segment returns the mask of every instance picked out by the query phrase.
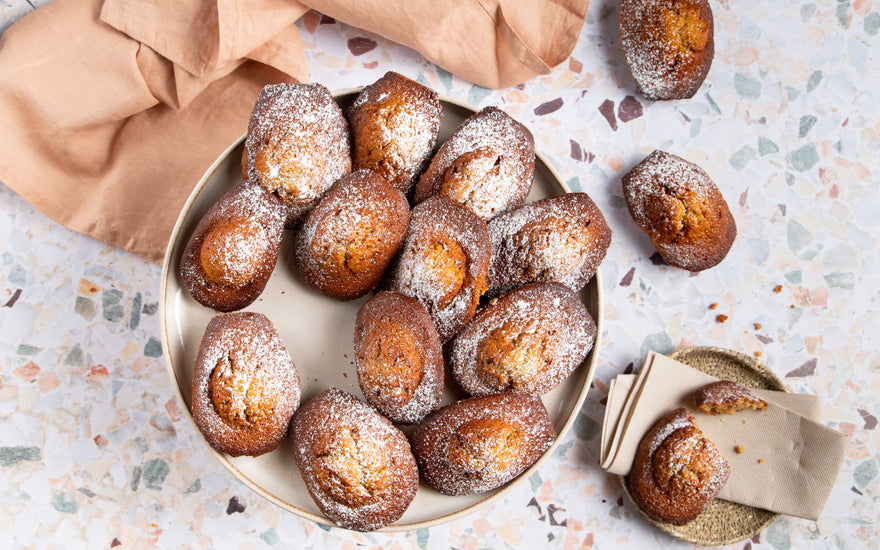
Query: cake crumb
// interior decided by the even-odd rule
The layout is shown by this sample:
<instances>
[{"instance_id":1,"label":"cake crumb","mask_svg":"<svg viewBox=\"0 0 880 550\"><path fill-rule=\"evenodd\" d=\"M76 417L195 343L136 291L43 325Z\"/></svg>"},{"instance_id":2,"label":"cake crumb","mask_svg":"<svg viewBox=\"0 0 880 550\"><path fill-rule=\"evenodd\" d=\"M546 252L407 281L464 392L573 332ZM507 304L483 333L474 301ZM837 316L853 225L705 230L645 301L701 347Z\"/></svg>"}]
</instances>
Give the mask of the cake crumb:
<instances>
[{"instance_id":1,"label":"cake crumb","mask_svg":"<svg viewBox=\"0 0 880 550\"><path fill-rule=\"evenodd\" d=\"M761 323L756 323L758 322L754 323L754 329L756 330L760 330L762 327Z\"/></svg>"},{"instance_id":2,"label":"cake crumb","mask_svg":"<svg viewBox=\"0 0 880 550\"><path fill-rule=\"evenodd\" d=\"M778 294L781 293L782 289L782 285L779 284L774 287L774 292Z\"/></svg>"},{"instance_id":3,"label":"cake crumb","mask_svg":"<svg viewBox=\"0 0 880 550\"><path fill-rule=\"evenodd\" d=\"M713 303L709 305L709 307L710 310L716 310L719 304L716 302Z\"/></svg>"},{"instance_id":4,"label":"cake crumb","mask_svg":"<svg viewBox=\"0 0 880 550\"><path fill-rule=\"evenodd\" d=\"M737 445L736 445L734 449L737 454L743 454L745 450L745 446L739 444Z\"/></svg>"},{"instance_id":5,"label":"cake crumb","mask_svg":"<svg viewBox=\"0 0 880 550\"><path fill-rule=\"evenodd\" d=\"M763 355L763 352L759 350L755 352L755 356L760 357Z\"/></svg>"},{"instance_id":6,"label":"cake crumb","mask_svg":"<svg viewBox=\"0 0 880 550\"><path fill-rule=\"evenodd\" d=\"M716 322L720 323L724 323L727 319L728 321L728 316L724 314L720 314L716 316Z\"/></svg>"},{"instance_id":7,"label":"cake crumb","mask_svg":"<svg viewBox=\"0 0 880 550\"><path fill-rule=\"evenodd\" d=\"M759 458L758 461L759 464L761 464L765 462L764 458Z\"/></svg>"},{"instance_id":8,"label":"cake crumb","mask_svg":"<svg viewBox=\"0 0 880 550\"><path fill-rule=\"evenodd\" d=\"M747 424L747 420L744 419L742 422L743 424Z\"/></svg>"}]
</instances>

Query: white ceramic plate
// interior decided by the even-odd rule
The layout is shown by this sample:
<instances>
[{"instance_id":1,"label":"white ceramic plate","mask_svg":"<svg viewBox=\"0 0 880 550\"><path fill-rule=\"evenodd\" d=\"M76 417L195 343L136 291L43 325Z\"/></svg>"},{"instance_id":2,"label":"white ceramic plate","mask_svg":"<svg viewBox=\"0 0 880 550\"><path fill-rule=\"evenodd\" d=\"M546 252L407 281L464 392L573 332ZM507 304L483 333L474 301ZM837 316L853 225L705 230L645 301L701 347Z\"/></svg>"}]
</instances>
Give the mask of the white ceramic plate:
<instances>
[{"instance_id":1,"label":"white ceramic plate","mask_svg":"<svg viewBox=\"0 0 880 550\"><path fill-rule=\"evenodd\" d=\"M303 284L292 268L290 233L284 237L277 265L262 295L247 310L263 312L277 328L298 370L302 384L302 403L332 385L341 388L363 399L357 380L354 362L353 341L355 314L367 298L346 302L336 301L320 294ZM181 254L191 233L209 207L241 180L242 136L222 154L197 185L180 214L167 249L161 276L160 323L162 342L167 368L190 420L191 386L194 360L206 325L218 313L195 302L184 288L178 274ZM289 442L284 440L277 451L258 457L231 457L214 451L215 456L235 476L259 494L281 507L310 520L330 525L309 496L294 462ZM582 300L598 325L597 343L582 365L557 388L544 396L543 400L561 440L575 419L589 389L597 361L602 312L601 289L598 272L581 293ZM449 521L501 497L515 480L501 489L477 495L453 497L442 495L422 483L414 500L402 518L384 531L399 531L423 528ZM544 157L538 153L535 168L535 180L529 201L569 191ZM442 143L462 121L477 110L445 96L442 100L444 111L438 142ZM351 103L359 90L355 89L333 94L344 109ZM443 404L451 403L458 397L451 388L444 390ZM525 479L541 464L540 460L516 480ZM547 458L555 448L555 443L541 458Z\"/></svg>"}]
</instances>

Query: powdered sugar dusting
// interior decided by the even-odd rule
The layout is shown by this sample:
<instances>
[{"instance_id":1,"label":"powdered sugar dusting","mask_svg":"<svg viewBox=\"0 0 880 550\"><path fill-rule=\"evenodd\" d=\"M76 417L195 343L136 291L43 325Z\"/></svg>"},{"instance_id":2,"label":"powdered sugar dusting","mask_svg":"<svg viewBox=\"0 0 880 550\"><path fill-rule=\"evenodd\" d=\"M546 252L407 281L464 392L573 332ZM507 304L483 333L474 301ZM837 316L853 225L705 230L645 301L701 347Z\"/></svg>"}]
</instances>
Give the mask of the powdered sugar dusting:
<instances>
[{"instance_id":1,"label":"powdered sugar dusting","mask_svg":"<svg viewBox=\"0 0 880 550\"><path fill-rule=\"evenodd\" d=\"M417 466L406 437L385 418L353 396L337 388L329 388L305 404L296 414L291 425L291 436L295 460L305 483L314 501L325 515L341 527L363 531L375 530L399 519L415 496L418 480Z\"/></svg>"},{"instance_id":2,"label":"powdered sugar dusting","mask_svg":"<svg viewBox=\"0 0 880 550\"><path fill-rule=\"evenodd\" d=\"M729 477L729 465L711 442L705 438L687 409L680 407L665 416L646 434L639 445L630 475L630 485L635 499L646 511L656 519L679 525L686 523L699 515L707 503L717 495Z\"/></svg>"},{"instance_id":3,"label":"powdered sugar dusting","mask_svg":"<svg viewBox=\"0 0 880 550\"><path fill-rule=\"evenodd\" d=\"M713 414L723 413L730 414L748 408L765 410L768 404L750 389L731 381L721 380L701 387L694 392L694 402L696 407L706 414Z\"/></svg>"},{"instance_id":4,"label":"powdered sugar dusting","mask_svg":"<svg viewBox=\"0 0 880 550\"><path fill-rule=\"evenodd\" d=\"M713 19L710 4L705 0L623 0L620 7L620 37L628 67L641 93L648 99L682 99L692 97L705 79L714 56L714 46L712 33ZM691 19L689 28L681 24L687 13ZM696 23L695 19L700 19L702 23ZM687 45L681 46L680 40ZM708 36L708 43L703 42Z\"/></svg>"},{"instance_id":5,"label":"powdered sugar dusting","mask_svg":"<svg viewBox=\"0 0 880 550\"><path fill-rule=\"evenodd\" d=\"M300 383L296 369L276 330L263 314L252 312L236 312L214 317L209 323L199 348L194 371L192 391L193 415L195 422L209 443L217 450L233 455L247 455L256 456L275 449L287 431L289 420L299 404L300 396ZM233 384L223 395L227 402L219 404L220 395L211 396L212 375L218 383Z\"/></svg>"},{"instance_id":6,"label":"powdered sugar dusting","mask_svg":"<svg viewBox=\"0 0 880 550\"><path fill-rule=\"evenodd\" d=\"M650 229L659 222L650 213L650 207L656 209L656 205L663 195L681 199L691 196L705 203L716 188L707 173L698 166L679 157L656 149L626 175L623 187L624 197L634 221L644 229Z\"/></svg>"},{"instance_id":7,"label":"powdered sugar dusting","mask_svg":"<svg viewBox=\"0 0 880 550\"><path fill-rule=\"evenodd\" d=\"M278 196L288 205L290 217L295 219L305 211L338 179L350 172L351 168L348 123L327 89L319 84L276 84L267 86L260 93L251 116L245 143L245 157L244 174L247 181L261 185Z\"/></svg>"},{"instance_id":8,"label":"powdered sugar dusting","mask_svg":"<svg viewBox=\"0 0 880 550\"><path fill-rule=\"evenodd\" d=\"M550 417L539 398L522 394L508 393L469 398L444 407L428 417L414 434L412 442L422 475L427 483L444 494L451 495L475 494L497 488L522 473L548 449L556 437Z\"/></svg>"},{"instance_id":9,"label":"powdered sugar dusting","mask_svg":"<svg viewBox=\"0 0 880 550\"><path fill-rule=\"evenodd\" d=\"M463 390L472 395L485 395L507 391L521 392L539 396L554 388L581 364L594 345L597 329L594 321L574 292L564 285L556 283L534 283L511 291L478 311L473 320L455 336L451 344L450 361L453 377ZM507 362L516 359L520 366L531 358L539 361L539 368L533 372L510 370ZM489 348L497 351L489 356L493 364L483 364L485 353Z\"/></svg>"},{"instance_id":10,"label":"powdered sugar dusting","mask_svg":"<svg viewBox=\"0 0 880 550\"><path fill-rule=\"evenodd\" d=\"M223 196L204 215L190 237L180 262L180 275L193 298L203 305L222 311L229 311L246 307L261 293L275 266L282 236L285 216L282 206L261 188L243 184L237 186ZM205 272L207 263L212 273ZM206 258L202 257L203 252L210 255ZM206 239L209 244L205 252Z\"/></svg>"},{"instance_id":11,"label":"powdered sugar dusting","mask_svg":"<svg viewBox=\"0 0 880 550\"><path fill-rule=\"evenodd\" d=\"M294 247L296 264L308 284L320 291L338 299L350 299L364 295L378 284L394 257L405 235L409 217L409 205L404 194L371 172L358 170L337 182L308 214L297 231Z\"/></svg>"},{"instance_id":12,"label":"powdered sugar dusting","mask_svg":"<svg viewBox=\"0 0 880 550\"><path fill-rule=\"evenodd\" d=\"M417 300L398 293L383 291L378 293L365 303L358 312L355 328L354 348L357 362L357 370L360 386L368 402L393 421L408 424L416 423L439 406L442 396L444 369L441 344L432 320L427 311ZM414 359L420 368L420 377L417 386L408 400L401 404L397 399L387 400L373 394L379 390L365 382L364 375L370 359L366 354L385 343L385 339L405 342L413 347ZM394 390L394 381L383 380L378 383L387 389ZM393 354L394 349L383 352Z\"/></svg>"},{"instance_id":13,"label":"powdered sugar dusting","mask_svg":"<svg viewBox=\"0 0 880 550\"><path fill-rule=\"evenodd\" d=\"M707 173L698 166L672 154L656 150L625 174L622 180L624 197L633 220L649 235L656 248L668 263L686 269L697 271L714 266L726 256L736 236L736 224L722 195Z\"/></svg>"},{"instance_id":14,"label":"powdered sugar dusting","mask_svg":"<svg viewBox=\"0 0 880 550\"><path fill-rule=\"evenodd\" d=\"M487 107L465 120L440 148L417 186L414 201L419 202L434 194L439 193L464 205L484 220L489 220L498 214L523 203L531 188L534 176L534 140L530 130L496 107Z\"/></svg>"},{"instance_id":15,"label":"powdered sugar dusting","mask_svg":"<svg viewBox=\"0 0 880 550\"><path fill-rule=\"evenodd\" d=\"M605 256L611 240L611 231L595 203L584 193L568 193L527 204L497 217L488 223L488 229L492 243L492 261L488 276L489 286L488 294L494 296L521 285L536 281L559 282L576 291L580 290L592 277Z\"/></svg>"},{"instance_id":16,"label":"powdered sugar dusting","mask_svg":"<svg viewBox=\"0 0 880 550\"><path fill-rule=\"evenodd\" d=\"M485 223L468 210L447 199L435 196L419 204L412 210L409 229L398 258L390 271L388 288L419 300L425 305L435 323L440 339L444 342L450 338L473 316L478 300L484 289L491 251L491 245ZM450 242L459 247L466 257L463 281L458 291L445 305L441 301L442 297L449 292L449 280L433 270L425 260L425 252L439 242Z\"/></svg>"},{"instance_id":17,"label":"powdered sugar dusting","mask_svg":"<svg viewBox=\"0 0 880 550\"><path fill-rule=\"evenodd\" d=\"M353 138L354 168L374 170L403 192L408 192L429 161L439 132L442 109L437 93L418 83L393 72L388 72L373 84L365 87L355 100L349 112Z\"/></svg>"}]
</instances>

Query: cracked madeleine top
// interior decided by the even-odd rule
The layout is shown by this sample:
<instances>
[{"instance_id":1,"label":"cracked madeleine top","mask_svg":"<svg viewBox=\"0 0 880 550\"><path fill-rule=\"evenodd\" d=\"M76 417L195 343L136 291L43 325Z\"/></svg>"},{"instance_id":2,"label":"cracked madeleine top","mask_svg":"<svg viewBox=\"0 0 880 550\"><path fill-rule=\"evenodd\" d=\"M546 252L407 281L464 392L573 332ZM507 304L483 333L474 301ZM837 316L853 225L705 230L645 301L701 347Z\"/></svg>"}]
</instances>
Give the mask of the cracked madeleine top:
<instances>
[{"instance_id":1,"label":"cracked madeleine top","mask_svg":"<svg viewBox=\"0 0 880 550\"><path fill-rule=\"evenodd\" d=\"M433 488L446 495L476 494L497 488L521 474L545 452L555 440L557 435L549 415L540 398L520 393L504 393L465 399L446 406L428 416L421 424L412 438L412 446L425 482Z\"/></svg>"},{"instance_id":2,"label":"cracked madeleine top","mask_svg":"<svg viewBox=\"0 0 880 550\"><path fill-rule=\"evenodd\" d=\"M656 100L684 99L692 97L700 87L709 71L714 55L714 27L712 11L707 0L622 0L620 8L620 37L627 64L639 90L647 99Z\"/></svg>"},{"instance_id":3,"label":"cracked madeleine top","mask_svg":"<svg viewBox=\"0 0 880 550\"><path fill-rule=\"evenodd\" d=\"M662 418L641 440L630 472L629 483L634 499L654 519L676 525L683 525L695 519L724 486L729 476L729 465L710 440L706 438L687 409L679 407Z\"/></svg>"},{"instance_id":4,"label":"cracked madeleine top","mask_svg":"<svg viewBox=\"0 0 880 550\"><path fill-rule=\"evenodd\" d=\"M503 392L519 392L539 396L553 389L582 363L594 344L597 328L594 321L576 294L566 286L559 283L534 283L516 289L494 300L478 311L473 320L452 339L449 361L453 377L462 389L470 395L485 395Z\"/></svg>"},{"instance_id":5,"label":"cracked madeleine top","mask_svg":"<svg viewBox=\"0 0 880 550\"><path fill-rule=\"evenodd\" d=\"M374 83L365 87L355 100L348 112L353 142L352 160L354 169L370 169L380 174L394 186L407 195L429 162L439 132L442 110L438 95L435 91L390 70Z\"/></svg>"},{"instance_id":6,"label":"cracked madeleine top","mask_svg":"<svg viewBox=\"0 0 880 550\"><path fill-rule=\"evenodd\" d=\"M343 300L353 299L364 295L375 287L381 280L403 240L409 223L409 205L404 194L375 173L363 170L355 172L334 184L308 214L296 233L294 246L296 266L307 284L326 295Z\"/></svg>"},{"instance_id":7,"label":"cracked madeleine top","mask_svg":"<svg viewBox=\"0 0 880 550\"><path fill-rule=\"evenodd\" d=\"M261 186L284 203L287 211L287 226L291 227L320 197L332 184L351 171L350 141L348 123L341 110L325 87L319 84L275 84L264 87L257 99L250 118L242 159L243 180Z\"/></svg>"},{"instance_id":8,"label":"cracked madeleine top","mask_svg":"<svg viewBox=\"0 0 880 550\"><path fill-rule=\"evenodd\" d=\"M301 407L291 423L291 437L295 460L309 493L324 515L341 527L361 531L375 530L395 521L401 517L415 496L419 478L416 463L405 435L388 420L350 394L338 388L328 388L313 398Z\"/></svg>"},{"instance_id":9,"label":"cracked madeleine top","mask_svg":"<svg viewBox=\"0 0 880 550\"><path fill-rule=\"evenodd\" d=\"M656 150L625 174L622 180L623 192L630 214L638 226L649 235L656 249L668 264L692 271L700 271L717 265L727 254L736 236L736 224L727 204L718 188L705 171L696 165L672 154Z\"/></svg>"}]
</instances>

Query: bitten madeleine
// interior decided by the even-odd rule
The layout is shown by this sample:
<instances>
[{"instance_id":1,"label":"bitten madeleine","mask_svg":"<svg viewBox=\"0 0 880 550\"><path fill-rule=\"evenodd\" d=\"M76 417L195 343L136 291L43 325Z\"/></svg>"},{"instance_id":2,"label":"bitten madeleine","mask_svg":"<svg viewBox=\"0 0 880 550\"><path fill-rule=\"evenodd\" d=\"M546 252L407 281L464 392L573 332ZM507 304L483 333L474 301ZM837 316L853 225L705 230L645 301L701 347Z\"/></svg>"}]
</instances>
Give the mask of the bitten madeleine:
<instances>
[{"instance_id":1,"label":"bitten madeleine","mask_svg":"<svg viewBox=\"0 0 880 550\"><path fill-rule=\"evenodd\" d=\"M384 275L404 239L409 221L409 204L404 194L373 172L364 170L354 172L335 183L309 212L296 231L294 241L294 263L307 284L326 295L343 301L363 296L377 285Z\"/></svg>"},{"instance_id":2,"label":"bitten madeleine","mask_svg":"<svg viewBox=\"0 0 880 550\"><path fill-rule=\"evenodd\" d=\"M326 88L318 84L273 84L263 88L257 99L249 121L242 161L243 176L246 181L263 187L282 201L287 211L287 226L291 228L331 185L351 171L351 158L348 122Z\"/></svg>"},{"instance_id":3,"label":"bitten madeleine","mask_svg":"<svg viewBox=\"0 0 880 550\"><path fill-rule=\"evenodd\" d=\"M354 101L348 112L353 142L353 169L370 169L377 173L402 192L407 195L430 160L440 127L442 109L437 92L395 72L389 71L374 83L365 87Z\"/></svg>"},{"instance_id":4,"label":"bitten madeleine","mask_svg":"<svg viewBox=\"0 0 880 550\"><path fill-rule=\"evenodd\" d=\"M701 86L709 71L714 55L714 24L710 3L706 0L622 0L619 12L619 33L627 64L640 93L650 100L686 99L693 96Z\"/></svg>"},{"instance_id":5,"label":"bitten madeleine","mask_svg":"<svg viewBox=\"0 0 880 550\"><path fill-rule=\"evenodd\" d=\"M729 465L713 444L703 434L686 408L681 407L664 416L644 437L639 444L629 477L629 485L634 499L638 505L656 520L676 525L683 525L695 519L723 487L729 476Z\"/></svg>"},{"instance_id":6,"label":"bitten madeleine","mask_svg":"<svg viewBox=\"0 0 880 550\"><path fill-rule=\"evenodd\" d=\"M444 366L441 344L432 320L424 306L417 300L396 292L381 291L372 297L359 309L355 324L354 347L359 385L368 403L394 422L409 424L416 423L439 406L442 395L444 376Z\"/></svg>"},{"instance_id":7,"label":"bitten madeleine","mask_svg":"<svg viewBox=\"0 0 880 550\"><path fill-rule=\"evenodd\" d=\"M225 312L241 309L252 303L263 291L275 267L282 238L285 217L281 205L260 188L244 185L238 185L222 197L206 212L189 238L180 261L179 273L183 283L193 298L204 306Z\"/></svg>"},{"instance_id":8,"label":"bitten madeleine","mask_svg":"<svg viewBox=\"0 0 880 550\"><path fill-rule=\"evenodd\" d=\"M290 419L299 404L300 396L300 380L293 362L271 321L262 314L253 312L235 312L214 317L207 326L198 351L192 381L192 412L194 421L210 445L215 449L233 456L247 455L257 456L274 450L287 432Z\"/></svg>"},{"instance_id":9,"label":"bitten madeleine","mask_svg":"<svg viewBox=\"0 0 880 550\"><path fill-rule=\"evenodd\" d=\"M412 209L408 232L398 257L390 270L386 284L388 289L417 299L426 307L434 322L441 342L446 342L473 317L480 297L485 290L491 252L491 247L485 223L468 209L444 197L432 196Z\"/></svg>"},{"instance_id":10,"label":"bitten madeleine","mask_svg":"<svg viewBox=\"0 0 880 550\"><path fill-rule=\"evenodd\" d=\"M551 446L557 436L550 417L539 398L525 394L507 393L465 399L446 406L431 414L422 422L412 438L412 445L424 482L445 495L461 495L481 493L501 486L525 471Z\"/></svg>"},{"instance_id":11,"label":"bitten madeleine","mask_svg":"<svg viewBox=\"0 0 880 550\"><path fill-rule=\"evenodd\" d=\"M597 330L596 324L576 294L566 286L558 283L534 283L516 289L494 300L477 312L474 318L452 339L449 359L453 378L464 391L471 395L485 395L503 392L520 392L539 396L553 389L580 365L593 346Z\"/></svg>"},{"instance_id":12,"label":"bitten madeleine","mask_svg":"<svg viewBox=\"0 0 880 550\"><path fill-rule=\"evenodd\" d=\"M417 467L409 443L403 433L377 412L346 392L337 388L329 388L305 403L293 418L291 425L291 437L295 461L310 495L325 516L341 527L361 531L371 531L392 523L401 517L415 496L419 480Z\"/></svg>"},{"instance_id":13,"label":"bitten madeleine","mask_svg":"<svg viewBox=\"0 0 880 550\"><path fill-rule=\"evenodd\" d=\"M705 171L698 166L679 157L656 149L622 178L623 193L629 211L636 224L648 234L654 246L667 264L695 272L713 267L725 258L737 236L736 224L727 204L718 188Z\"/></svg>"},{"instance_id":14,"label":"bitten madeleine","mask_svg":"<svg viewBox=\"0 0 880 550\"><path fill-rule=\"evenodd\" d=\"M488 277L488 296L496 296L518 286L532 282L559 282L578 292L593 276L603 260L611 242L611 231L601 211L586 193L568 193L529 203L497 217L487 225L492 243L492 260Z\"/></svg>"},{"instance_id":15,"label":"bitten madeleine","mask_svg":"<svg viewBox=\"0 0 880 550\"><path fill-rule=\"evenodd\" d=\"M767 402L750 389L731 381L720 380L701 387L694 391L694 403L697 409L706 414L712 415L723 414L731 414L746 409L766 410L768 406Z\"/></svg>"},{"instance_id":16,"label":"bitten madeleine","mask_svg":"<svg viewBox=\"0 0 880 550\"><path fill-rule=\"evenodd\" d=\"M527 128L496 107L488 107L467 118L441 146L417 184L413 200L416 204L437 193L462 204L484 220L488 220L501 213L522 204L530 191L534 177L535 152L533 136Z\"/></svg>"}]
</instances>

